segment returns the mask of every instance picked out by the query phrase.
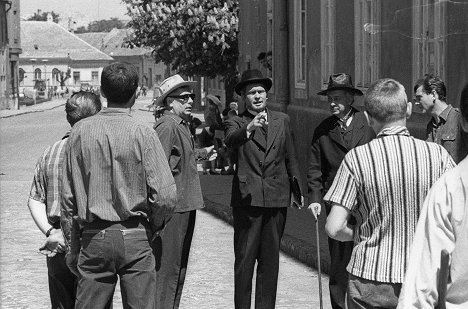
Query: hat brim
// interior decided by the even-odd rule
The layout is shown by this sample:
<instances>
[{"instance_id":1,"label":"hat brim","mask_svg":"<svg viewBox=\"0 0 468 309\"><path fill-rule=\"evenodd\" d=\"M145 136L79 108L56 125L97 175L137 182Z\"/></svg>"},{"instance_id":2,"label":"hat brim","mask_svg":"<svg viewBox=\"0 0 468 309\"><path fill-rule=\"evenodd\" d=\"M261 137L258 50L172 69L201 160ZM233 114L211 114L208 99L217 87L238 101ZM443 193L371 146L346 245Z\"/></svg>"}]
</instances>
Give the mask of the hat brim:
<instances>
[{"instance_id":1,"label":"hat brim","mask_svg":"<svg viewBox=\"0 0 468 309\"><path fill-rule=\"evenodd\" d=\"M331 87L329 88L321 91L316 94L325 96L327 95L329 91L336 90L345 90L350 92L354 94L355 95L362 96L363 94L364 93L360 90L355 88L347 87Z\"/></svg>"},{"instance_id":2,"label":"hat brim","mask_svg":"<svg viewBox=\"0 0 468 309\"><path fill-rule=\"evenodd\" d=\"M251 79L239 82L235 87L235 92L239 95L241 95L241 92L244 87L249 84L253 84L257 83L262 84L265 86L265 90L268 92L271 89L272 85L272 80L268 78L253 78L255 79Z\"/></svg>"},{"instance_id":3,"label":"hat brim","mask_svg":"<svg viewBox=\"0 0 468 309\"><path fill-rule=\"evenodd\" d=\"M197 83L196 81L186 81L175 85L169 89L163 94L160 96L156 98L155 104L159 106L164 106L164 101L168 95L176 89L179 88L189 86L193 90Z\"/></svg>"}]
</instances>

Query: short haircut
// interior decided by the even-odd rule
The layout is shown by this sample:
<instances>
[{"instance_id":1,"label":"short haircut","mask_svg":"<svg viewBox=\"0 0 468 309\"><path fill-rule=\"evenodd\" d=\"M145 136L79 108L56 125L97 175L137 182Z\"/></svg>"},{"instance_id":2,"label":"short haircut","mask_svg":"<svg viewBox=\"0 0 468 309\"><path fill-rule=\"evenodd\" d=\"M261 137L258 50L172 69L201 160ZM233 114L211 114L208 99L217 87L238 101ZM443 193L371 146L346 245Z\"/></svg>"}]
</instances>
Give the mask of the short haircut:
<instances>
[{"instance_id":1,"label":"short haircut","mask_svg":"<svg viewBox=\"0 0 468 309\"><path fill-rule=\"evenodd\" d=\"M423 88L426 94L430 94L432 91L436 91L438 95L440 100L445 102L446 100L446 87L444 83L441 78L433 74L426 74L423 83Z\"/></svg>"},{"instance_id":2,"label":"short haircut","mask_svg":"<svg viewBox=\"0 0 468 309\"><path fill-rule=\"evenodd\" d=\"M67 101L65 105L65 109L67 116L67 120L70 124L72 126L80 120L94 115L100 111L102 107L101 102L99 96L91 92L85 91L80 91L73 94Z\"/></svg>"},{"instance_id":3,"label":"short haircut","mask_svg":"<svg viewBox=\"0 0 468 309\"><path fill-rule=\"evenodd\" d=\"M138 86L138 81L139 79L137 70L133 65L116 62L105 67L102 72L101 79L101 87L104 95L109 102L125 105L135 93Z\"/></svg>"},{"instance_id":4,"label":"short haircut","mask_svg":"<svg viewBox=\"0 0 468 309\"><path fill-rule=\"evenodd\" d=\"M379 122L384 123L388 123L394 121L403 119L406 117L407 107L407 97L404 86L396 80L388 78L381 79L371 84L365 95L364 100L365 107L368 113Z\"/></svg>"},{"instance_id":5,"label":"short haircut","mask_svg":"<svg viewBox=\"0 0 468 309\"><path fill-rule=\"evenodd\" d=\"M462 90L461 94L460 103L460 111L464 120L467 122L468 122L468 83L467 83Z\"/></svg>"}]
</instances>

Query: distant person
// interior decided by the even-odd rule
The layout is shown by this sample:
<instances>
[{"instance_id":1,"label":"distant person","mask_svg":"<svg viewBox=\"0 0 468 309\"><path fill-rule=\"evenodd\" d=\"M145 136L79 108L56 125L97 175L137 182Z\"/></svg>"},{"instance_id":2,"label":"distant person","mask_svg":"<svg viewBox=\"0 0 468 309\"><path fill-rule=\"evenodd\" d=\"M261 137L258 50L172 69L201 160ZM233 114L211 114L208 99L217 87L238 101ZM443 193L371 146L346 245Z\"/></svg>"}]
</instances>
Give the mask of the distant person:
<instances>
[{"instance_id":1,"label":"distant person","mask_svg":"<svg viewBox=\"0 0 468 309\"><path fill-rule=\"evenodd\" d=\"M397 80L385 78L371 84L365 95L364 101L370 124L377 134L376 138L368 143L350 150L346 155L334 179L333 183L322 200L332 204L325 228L330 237L339 241L354 241L355 245L348 265L349 279L347 291L347 308L396 308L407 265L407 258L422 204L429 189L442 174L454 166L454 162L446 150L439 145L422 141L411 137L406 127L406 119L411 113L411 105L408 101L404 87ZM356 223L351 225L349 220L351 213L356 217Z\"/></svg>"},{"instance_id":2,"label":"distant person","mask_svg":"<svg viewBox=\"0 0 468 309\"><path fill-rule=\"evenodd\" d=\"M427 74L425 78L417 81L414 87L415 98L416 104L418 104L424 112L430 113L432 117L427 126L426 131L426 140L432 142L442 145L450 154L456 163L460 162L468 153L468 145L461 137L461 131L459 125L461 117L459 110L446 102L446 88L444 83L441 78L432 74Z\"/></svg>"},{"instance_id":3,"label":"distant person","mask_svg":"<svg viewBox=\"0 0 468 309\"><path fill-rule=\"evenodd\" d=\"M235 292L234 292L235 308L251 308L252 279L254 268L257 263L255 308L275 308L279 263L280 244L286 221L287 209L291 204L290 178L296 177L300 184L300 172L295 153L289 117L285 114L267 108L267 93L273 84L269 78L264 78L259 70L247 70L242 73L240 81L235 86L236 93L240 95L246 106L245 112L225 122L225 144L238 154L236 171L233 178L231 204L234 222L234 252L235 256L234 273Z\"/></svg>"},{"instance_id":4,"label":"distant person","mask_svg":"<svg viewBox=\"0 0 468 309\"><path fill-rule=\"evenodd\" d=\"M75 304L77 277L68 269L65 259L66 247L60 222L60 197L61 183L64 167L64 155L70 132L67 132L62 139L47 148L37 162L33 181L28 202L28 207L37 226L47 238L40 248L40 252L47 256L48 277L51 308L74 308ZM72 127L80 120L94 115L101 110L100 97L88 92L78 92L71 96L67 101L65 105L66 116L67 120Z\"/></svg>"},{"instance_id":5,"label":"distant person","mask_svg":"<svg viewBox=\"0 0 468 309\"><path fill-rule=\"evenodd\" d=\"M404 309L409 308L468 308L468 182L468 155L452 170L444 174L433 186L426 197L416 229L402 292L399 301L398 308ZM465 143L468 143L468 83L463 89L460 102L461 120L460 126L464 134L463 136ZM443 251L447 254L450 262L447 269L442 269L441 262L441 255ZM447 274L446 278L441 277L443 273Z\"/></svg>"},{"instance_id":6,"label":"distant person","mask_svg":"<svg viewBox=\"0 0 468 309\"><path fill-rule=\"evenodd\" d=\"M161 93L155 105L164 107L164 111L154 126L162 145L176 183L178 198L174 213L166 217L164 228L155 240L154 244L156 257L157 286L154 291L156 298L156 308L160 309L179 308L181 297L186 275L189 256L196 218L196 210L204 208L204 203L197 168L196 159L208 159L213 154L214 146L196 150L190 127L192 105L195 98L193 91L198 82L186 81L179 75L173 75L162 82L160 87Z\"/></svg>"},{"instance_id":7,"label":"distant person","mask_svg":"<svg viewBox=\"0 0 468 309\"><path fill-rule=\"evenodd\" d=\"M363 96L362 92L353 86L351 76L344 73L338 73L330 76L327 89L320 91L318 95L327 96L330 110L332 115L321 122L315 129L311 144L309 156L309 167L307 176L309 196L309 208L316 218L321 211L323 203L328 216L332 205L323 202L323 196L328 190L332 184L337 171L341 163L348 151L356 147L367 143L375 137L375 133L368 123L365 114L352 107L356 96ZM343 242L328 238L328 244L330 256L329 289L331 304L334 309L344 309L346 302L346 294L348 279L348 274L346 270L354 245L352 241ZM354 217L350 216L350 221L354 221Z\"/></svg>"},{"instance_id":8,"label":"distant person","mask_svg":"<svg viewBox=\"0 0 468 309\"><path fill-rule=\"evenodd\" d=\"M164 227L167 217L173 210L177 201L176 186L164 151L156 133L146 125L133 119L129 109L135 104L138 74L133 65L116 62L105 67L102 72L101 83L102 94L107 100L107 108L92 117L82 120L73 127L65 153L65 168L62 193L62 226L68 247L67 265L79 277L75 308L104 308L111 300L119 277L124 308L142 308L153 309L155 305L156 273L155 259L150 242Z\"/></svg>"}]
</instances>

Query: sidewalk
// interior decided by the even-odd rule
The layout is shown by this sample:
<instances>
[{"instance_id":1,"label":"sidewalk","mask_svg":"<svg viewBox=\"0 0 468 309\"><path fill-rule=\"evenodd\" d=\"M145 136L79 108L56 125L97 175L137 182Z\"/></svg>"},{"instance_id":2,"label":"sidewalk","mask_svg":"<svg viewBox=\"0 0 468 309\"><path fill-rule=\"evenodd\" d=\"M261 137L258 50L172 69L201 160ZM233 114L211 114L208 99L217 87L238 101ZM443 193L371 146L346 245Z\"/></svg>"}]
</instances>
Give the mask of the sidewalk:
<instances>
[{"instance_id":1,"label":"sidewalk","mask_svg":"<svg viewBox=\"0 0 468 309\"><path fill-rule=\"evenodd\" d=\"M38 112L41 112L45 110L49 110L61 106L65 105L66 101L66 98L57 98L50 101L28 106L20 105L20 109L16 110L10 110L8 109L4 110L0 110L0 118L6 118L23 114Z\"/></svg>"}]
</instances>

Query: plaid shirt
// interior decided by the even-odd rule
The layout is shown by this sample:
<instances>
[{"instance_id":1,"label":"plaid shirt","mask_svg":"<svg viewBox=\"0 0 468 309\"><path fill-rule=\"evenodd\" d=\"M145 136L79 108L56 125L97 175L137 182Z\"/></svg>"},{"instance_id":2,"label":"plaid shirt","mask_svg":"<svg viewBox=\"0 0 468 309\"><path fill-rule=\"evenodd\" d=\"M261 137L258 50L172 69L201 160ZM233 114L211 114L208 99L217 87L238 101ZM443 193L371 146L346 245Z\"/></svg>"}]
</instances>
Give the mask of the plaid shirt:
<instances>
[{"instance_id":1,"label":"plaid shirt","mask_svg":"<svg viewBox=\"0 0 468 309\"><path fill-rule=\"evenodd\" d=\"M40 202L46 205L46 212L48 220L51 225L58 223L60 219L60 193L62 189L62 185L60 180L62 176L64 159L65 147L69 135L68 131L63 138L47 148L37 162L35 169L33 181L30 192L30 198Z\"/></svg>"}]
</instances>

